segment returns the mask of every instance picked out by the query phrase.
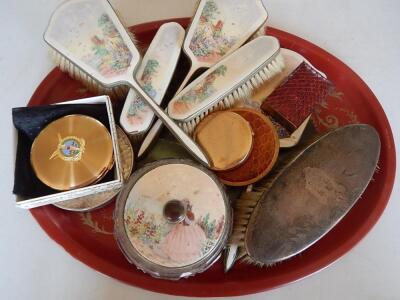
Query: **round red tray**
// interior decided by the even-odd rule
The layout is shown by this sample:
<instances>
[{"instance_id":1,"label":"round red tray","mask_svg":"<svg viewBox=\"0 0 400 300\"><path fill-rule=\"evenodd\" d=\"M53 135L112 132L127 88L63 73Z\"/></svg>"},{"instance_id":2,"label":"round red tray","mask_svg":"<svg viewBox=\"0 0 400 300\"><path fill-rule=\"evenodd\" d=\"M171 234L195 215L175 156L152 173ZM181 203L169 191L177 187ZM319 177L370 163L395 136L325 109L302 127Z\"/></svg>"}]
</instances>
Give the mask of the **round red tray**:
<instances>
[{"instance_id":1,"label":"round red tray","mask_svg":"<svg viewBox=\"0 0 400 300\"><path fill-rule=\"evenodd\" d=\"M314 117L314 122L320 130L350 123L367 123L375 127L380 135L382 146L379 164L381 172L377 172L361 199L338 225L319 241L300 255L270 268L262 268L238 263L229 273L224 274L221 260L206 272L191 278L174 282L165 280L155 279L139 271L125 260L113 237L113 224L112 217L114 203L91 213L75 213L61 210L51 205L30 210L32 214L46 233L74 257L91 267L114 278L135 286L152 291L169 294L191 296L228 296L241 295L265 291L307 276L329 265L347 252L363 238L378 220L387 204L394 183L395 169L395 147L390 126L383 110L375 96L365 83L349 68L336 58L320 48L298 37L270 27L267 33L278 38L282 46L298 52L308 59L314 66L326 73L328 77L336 86L336 93L329 98L325 106L319 107ZM38 105L91 96L81 84L73 80L56 68L48 74L32 96L29 105ZM149 43L160 25L167 21L159 21L131 27L143 47ZM189 19L174 19L186 27Z\"/></svg>"}]
</instances>

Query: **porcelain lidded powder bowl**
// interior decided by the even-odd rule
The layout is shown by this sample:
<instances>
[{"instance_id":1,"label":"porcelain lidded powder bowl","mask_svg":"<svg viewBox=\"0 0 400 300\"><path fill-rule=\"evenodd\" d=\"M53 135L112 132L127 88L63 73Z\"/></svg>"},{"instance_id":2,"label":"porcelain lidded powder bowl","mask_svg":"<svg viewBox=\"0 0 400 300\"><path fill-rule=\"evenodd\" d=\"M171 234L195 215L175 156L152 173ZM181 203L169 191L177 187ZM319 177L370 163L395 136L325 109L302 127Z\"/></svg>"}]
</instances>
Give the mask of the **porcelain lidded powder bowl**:
<instances>
[{"instance_id":1,"label":"porcelain lidded powder bowl","mask_svg":"<svg viewBox=\"0 0 400 300\"><path fill-rule=\"evenodd\" d=\"M135 264L138 268L154 277L175 280L191 276L206 270L219 258L222 250L225 246L232 227L232 210L223 186L214 174L203 167L187 159L167 159L148 164L139 170L133 175L120 194L117 201L114 218L115 222L115 236L122 251L130 263Z\"/></svg>"}]
</instances>

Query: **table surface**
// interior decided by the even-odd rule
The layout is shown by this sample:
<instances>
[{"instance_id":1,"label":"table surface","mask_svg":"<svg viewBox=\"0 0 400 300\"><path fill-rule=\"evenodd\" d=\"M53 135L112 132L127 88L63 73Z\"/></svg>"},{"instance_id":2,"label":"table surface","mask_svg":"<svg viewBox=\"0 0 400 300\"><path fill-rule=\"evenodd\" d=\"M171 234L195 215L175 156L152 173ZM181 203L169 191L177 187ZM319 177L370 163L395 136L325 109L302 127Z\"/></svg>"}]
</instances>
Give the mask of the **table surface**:
<instances>
[{"instance_id":1,"label":"table surface","mask_svg":"<svg viewBox=\"0 0 400 300\"><path fill-rule=\"evenodd\" d=\"M53 67L42 38L43 32L52 11L61 1L57 0L15 1L0 1L0 63L0 86L2 94L0 108L1 139L7 141L7 145L0 148L1 171L0 190L1 195L0 258L0 288L3 299L173 299L177 297L160 295L127 285L97 272L71 257L64 249L50 239L27 211L15 207L12 193L14 155L11 114L11 108L25 105L37 86ZM362 77L379 99L390 121L397 142L400 137L400 118L396 116L400 109L397 90L399 84L400 64L396 62L400 52L400 19L398 15L400 0L351 0L318 0L269 0L266 4L270 14L269 25L289 32L304 38L320 46L343 61ZM251 299L307 299L400 299L400 227L398 221L400 217L399 187L396 183L390 201L382 217L370 233L353 250L331 266L305 279L271 291L242 298ZM159 19L188 16L192 14L195 0L113 0L112 3L127 25Z\"/></svg>"}]
</instances>

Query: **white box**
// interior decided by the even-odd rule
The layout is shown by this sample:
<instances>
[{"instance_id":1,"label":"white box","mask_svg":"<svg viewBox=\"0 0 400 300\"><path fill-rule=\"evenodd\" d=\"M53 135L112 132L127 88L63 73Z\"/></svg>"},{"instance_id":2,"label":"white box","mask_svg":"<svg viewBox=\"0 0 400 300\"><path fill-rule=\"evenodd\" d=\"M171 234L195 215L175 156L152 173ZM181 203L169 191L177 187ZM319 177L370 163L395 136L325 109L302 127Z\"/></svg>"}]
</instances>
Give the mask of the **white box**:
<instances>
[{"instance_id":1,"label":"white box","mask_svg":"<svg viewBox=\"0 0 400 300\"><path fill-rule=\"evenodd\" d=\"M100 196L106 194L118 193L122 187L123 181L119 150L118 142L111 101L108 96L99 96L59 103L53 105L64 104L100 104L104 103L106 105L109 121L110 132L113 144L114 166L114 180L68 191L65 191L45 196L29 199L18 196L16 198L16 206L21 208L28 209L58 202L63 201L76 199L88 196ZM17 131L15 128L15 136L17 135Z\"/></svg>"}]
</instances>

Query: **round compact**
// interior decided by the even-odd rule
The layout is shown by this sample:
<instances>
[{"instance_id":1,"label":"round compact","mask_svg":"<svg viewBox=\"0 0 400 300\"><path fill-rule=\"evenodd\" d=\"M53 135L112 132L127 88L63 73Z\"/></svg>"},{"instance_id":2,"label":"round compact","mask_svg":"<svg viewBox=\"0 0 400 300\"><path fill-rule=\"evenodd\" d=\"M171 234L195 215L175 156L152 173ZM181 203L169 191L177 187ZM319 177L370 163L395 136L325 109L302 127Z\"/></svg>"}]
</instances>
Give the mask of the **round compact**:
<instances>
[{"instance_id":1,"label":"round compact","mask_svg":"<svg viewBox=\"0 0 400 300\"><path fill-rule=\"evenodd\" d=\"M211 114L201 121L194 132L194 139L203 149L211 161L213 171L214 170L228 170L236 167L242 164L247 158L252 148L253 142L253 134L252 129L248 121L235 112L229 111L222 111Z\"/></svg>"},{"instance_id":2,"label":"round compact","mask_svg":"<svg viewBox=\"0 0 400 300\"><path fill-rule=\"evenodd\" d=\"M233 170L217 171L216 174L223 183L232 186L244 186L254 183L267 175L277 161L279 149L279 139L275 128L268 117L253 109L241 108L229 110L238 114L246 120L252 127L254 135L254 145L246 161L242 164Z\"/></svg>"},{"instance_id":3,"label":"round compact","mask_svg":"<svg viewBox=\"0 0 400 300\"><path fill-rule=\"evenodd\" d=\"M52 204L57 207L65 210L83 212L91 211L102 207L111 201L120 191L109 191L94 195L89 195L78 198L72 200L68 200L59 202ZM123 179L125 183L129 178L132 172L134 164L134 154L133 149L128 137L122 129L118 126L116 126L116 129L118 140Z\"/></svg>"},{"instance_id":4,"label":"round compact","mask_svg":"<svg viewBox=\"0 0 400 300\"><path fill-rule=\"evenodd\" d=\"M102 179L105 175L113 166L113 149L111 135L105 126L97 120L91 117L83 115L68 115L52 122L43 129L35 139L32 145L30 158L32 167L38 179L48 186L56 190L69 190L90 185Z\"/></svg>"},{"instance_id":5,"label":"round compact","mask_svg":"<svg viewBox=\"0 0 400 300\"><path fill-rule=\"evenodd\" d=\"M232 214L231 207L223 186L211 172L189 160L181 159L168 159L146 165L141 169L135 172L120 194L117 200L115 214L115 236L120 247L129 262L135 264L138 268L154 277L175 280L193 275L204 271L216 261L225 245L232 226Z\"/></svg>"}]
</instances>

